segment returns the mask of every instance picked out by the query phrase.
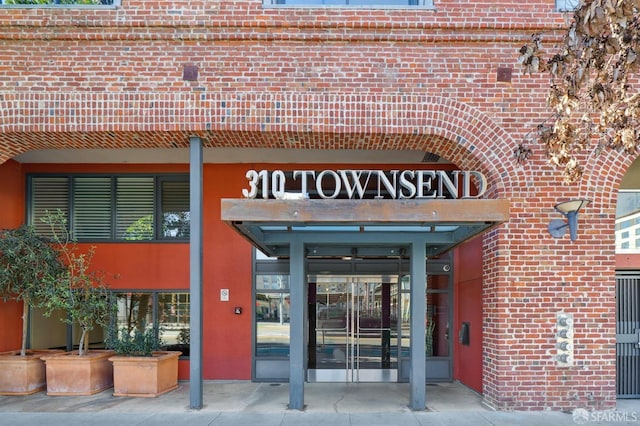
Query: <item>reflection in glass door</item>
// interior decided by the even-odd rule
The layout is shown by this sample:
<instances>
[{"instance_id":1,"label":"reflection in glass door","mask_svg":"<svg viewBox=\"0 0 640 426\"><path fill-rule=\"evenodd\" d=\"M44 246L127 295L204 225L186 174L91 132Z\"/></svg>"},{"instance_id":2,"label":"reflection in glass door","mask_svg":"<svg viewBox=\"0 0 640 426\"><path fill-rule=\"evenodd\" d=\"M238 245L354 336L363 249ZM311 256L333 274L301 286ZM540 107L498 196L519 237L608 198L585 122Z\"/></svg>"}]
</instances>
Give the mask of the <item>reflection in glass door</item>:
<instances>
[{"instance_id":1,"label":"reflection in glass door","mask_svg":"<svg viewBox=\"0 0 640 426\"><path fill-rule=\"evenodd\" d=\"M452 347L452 340L450 336L450 326L452 318L452 298L450 268L443 268L441 263L431 262L428 267L425 314L425 334L426 378L428 383L443 382L450 382L453 376ZM400 304L402 308L399 323L401 339L400 353L399 382L410 381L410 350L411 346L410 325L410 297L411 277L404 274L401 278Z\"/></svg>"},{"instance_id":2,"label":"reflection in glass door","mask_svg":"<svg viewBox=\"0 0 640 426\"><path fill-rule=\"evenodd\" d=\"M319 276L309 286L309 381L322 382L397 382L397 356L399 340L398 327L399 298L397 281L379 276Z\"/></svg>"}]
</instances>

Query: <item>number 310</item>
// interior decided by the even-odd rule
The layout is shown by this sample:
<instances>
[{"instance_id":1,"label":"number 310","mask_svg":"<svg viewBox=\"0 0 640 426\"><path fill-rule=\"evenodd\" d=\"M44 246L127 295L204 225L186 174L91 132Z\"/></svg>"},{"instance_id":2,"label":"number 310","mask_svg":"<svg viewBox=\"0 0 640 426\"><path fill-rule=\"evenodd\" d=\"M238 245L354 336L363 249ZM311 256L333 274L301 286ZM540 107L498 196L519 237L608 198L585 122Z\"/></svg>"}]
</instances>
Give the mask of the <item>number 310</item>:
<instances>
[{"instance_id":1,"label":"number 310","mask_svg":"<svg viewBox=\"0 0 640 426\"><path fill-rule=\"evenodd\" d=\"M271 189L271 194L275 198L281 198L285 191L285 175L283 171L279 170L273 171L271 174L271 179L269 179L269 172L265 170L258 171L254 170L249 170L245 175L249 182L249 189L243 189L242 193L245 198L255 198L258 196L258 192L261 191L261 197L264 199L268 199L270 194L270 187Z\"/></svg>"}]
</instances>

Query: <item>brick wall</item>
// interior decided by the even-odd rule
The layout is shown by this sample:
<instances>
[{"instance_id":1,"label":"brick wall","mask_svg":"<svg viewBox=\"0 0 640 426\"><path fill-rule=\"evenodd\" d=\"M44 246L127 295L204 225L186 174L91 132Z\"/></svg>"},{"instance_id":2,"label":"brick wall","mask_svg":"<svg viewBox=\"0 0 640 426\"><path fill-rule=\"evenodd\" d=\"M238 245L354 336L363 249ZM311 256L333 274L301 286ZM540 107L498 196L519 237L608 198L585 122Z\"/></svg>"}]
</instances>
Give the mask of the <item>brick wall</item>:
<instances>
[{"instance_id":1,"label":"brick wall","mask_svg":"<svg viewBox=\"0 0 640 426\"><path fill-rule=\"evenodd\" d=\"M523 2L518 0L486 2L436 1L436 9L289 9L263 8L259 1L125 1L117 10L0 9L0 110L0 163L32 149L61 148L186 147L191 134L202 136L205 146L307 148L418 149L436 153L465 169L481 169L490 179L491 197L511 199L511 220L484 237L484 319L483 386L485 401L499 409L568 409L574 407L612 408L615 404L615 292L614 223L617 186L632 159L617 153L585 158L588 172L578 185L563 186L559 173L548 166L541 147L529 142L534 157L525 165L517 165L512 152L545 117L545 79L522 76L515 63L517 50L532 32L543 31L552 46L566 17L553 11L553 1ZM546 230L555 202L580 196L594 200L579 217L579 240L553 239ZM575 314L575 367L558 369L553 359L555 313L561 310ZM496 82L498 66L514 69L511 82ZM197 81L183 80L184 65L198 66Z\"/></svg>"}]
</instances>

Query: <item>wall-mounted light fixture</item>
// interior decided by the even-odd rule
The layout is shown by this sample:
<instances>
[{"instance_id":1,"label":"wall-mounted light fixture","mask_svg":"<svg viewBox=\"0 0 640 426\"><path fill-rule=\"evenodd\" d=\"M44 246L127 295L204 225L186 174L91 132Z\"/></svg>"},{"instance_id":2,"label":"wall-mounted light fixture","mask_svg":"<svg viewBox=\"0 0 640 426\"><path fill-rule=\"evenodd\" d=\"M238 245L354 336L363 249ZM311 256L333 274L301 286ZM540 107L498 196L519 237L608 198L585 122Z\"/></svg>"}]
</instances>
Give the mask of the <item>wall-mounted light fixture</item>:
<instances>
[{"instance_id":1,"label":"wall-mounted light fixture","mask_svg":"<svg viewBox=\"0 0 640 426\"><path fill-rule=\"evenodd\" d=\"M557 211L567 218L567 222L561 219L557 219L551 220L548 226L548 231L554 238L559 238L565 235L567 226L569 229L571 241L576 241L577 237L577 216L580 209L590 203L590 200L584 199L574 199L576 200L571 200L557 204L554 208Z\"/></svg>"}]
</instances>

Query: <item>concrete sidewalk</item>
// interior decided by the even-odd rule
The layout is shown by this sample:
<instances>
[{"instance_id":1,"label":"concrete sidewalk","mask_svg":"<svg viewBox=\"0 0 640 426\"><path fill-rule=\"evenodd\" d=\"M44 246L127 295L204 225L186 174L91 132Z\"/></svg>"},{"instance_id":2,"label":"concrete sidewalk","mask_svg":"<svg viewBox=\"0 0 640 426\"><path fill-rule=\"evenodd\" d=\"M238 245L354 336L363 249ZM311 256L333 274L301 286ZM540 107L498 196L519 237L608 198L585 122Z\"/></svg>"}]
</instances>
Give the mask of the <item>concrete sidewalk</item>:
<instances>
[{"instance_id":1,"label":"concrete sidewalk","mask_svg":"<svg viewBox=\"0 0 640 426\"><path fill-rule=\"evenodd\" d=\"M601 425L640 424L640 402L633 400L620 400L616 411L589 412L580 409L573 413L551 412L495 412L484 407L481 396L458 384L444 384L427 387L427 410L423 412L412 411L408 408L409 384L368 383L364 384L334 384L318 383L305 385L305 411L288 410L288 384L237 382L205 382L203 389L204 408L197 410L189 409L189 383L181 383L177 390L157 398L131 398L113 397L111 389L96 395L83 397L52 397L43 392L28 396L0 396L0 425L118 425L265 425L329 425L333 426L422 425L498 426L502 425L545 426L587 424Z\"/></svg>"}]
</instances>

